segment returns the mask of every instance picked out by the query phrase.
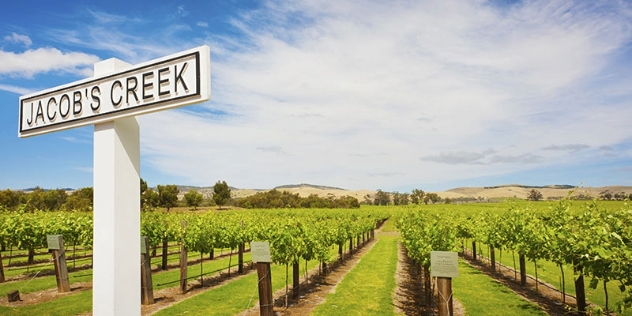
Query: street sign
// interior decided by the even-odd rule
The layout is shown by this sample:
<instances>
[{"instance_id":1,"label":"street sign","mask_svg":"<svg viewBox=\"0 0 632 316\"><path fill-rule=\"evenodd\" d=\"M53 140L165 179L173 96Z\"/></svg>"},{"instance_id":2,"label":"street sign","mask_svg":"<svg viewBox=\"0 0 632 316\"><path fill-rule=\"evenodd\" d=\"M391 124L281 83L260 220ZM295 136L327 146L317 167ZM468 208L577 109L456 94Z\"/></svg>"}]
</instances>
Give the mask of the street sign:
<instances>
[{"instance_id":1,"label":"street sign","mask_svg":"<svg viewBox=\"0 0 632 316\"><path fill-rule=\"evenodd\" d=\"M101 123L125 117L140 115L210 100L210 49L207 45L135 65L118 72L100 75L20 97L19 102L19 137L26 137L88 125Z\"/></svg>"}]
</instances>

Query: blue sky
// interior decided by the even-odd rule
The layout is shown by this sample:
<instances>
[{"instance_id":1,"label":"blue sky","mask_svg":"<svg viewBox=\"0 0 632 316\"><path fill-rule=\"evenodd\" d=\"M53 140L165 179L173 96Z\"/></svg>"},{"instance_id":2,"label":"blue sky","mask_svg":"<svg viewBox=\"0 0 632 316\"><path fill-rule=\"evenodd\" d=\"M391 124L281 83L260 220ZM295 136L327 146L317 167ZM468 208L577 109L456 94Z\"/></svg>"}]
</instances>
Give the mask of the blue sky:
<instances>
[{"instance_id":1,"label":"blue sky","mask_svg":"<svg viewBox=\"0 0 632 316\"><path fill-rule=\"evenodd\" d=\"M135 64L205 44L211 47L212 90L210 102L138 117L141 125L141 175L150 185L167 184L211 185L220 179L240 188L269 188L283 184L308 183L356 189L412 190L442 190L460 186L486 186L513 183L532 185L565 184L588 186L632 185L632 5L624 1L299 1L16 1L2 5L0 20L0 189L79 187L92 186L92 126L21 139L17 135L19 96L90 77L95 62L113 57Z\"/></svg>"}]
</instances>

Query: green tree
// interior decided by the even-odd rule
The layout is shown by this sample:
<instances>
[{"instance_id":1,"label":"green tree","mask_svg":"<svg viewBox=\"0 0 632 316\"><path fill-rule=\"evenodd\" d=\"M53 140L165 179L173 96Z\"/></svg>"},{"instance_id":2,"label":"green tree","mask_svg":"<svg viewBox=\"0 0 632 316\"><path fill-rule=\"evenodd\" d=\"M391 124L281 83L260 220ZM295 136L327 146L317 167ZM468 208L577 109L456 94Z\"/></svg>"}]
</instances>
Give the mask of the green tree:
<instances>
[{"instance_id":1,"label":"green tree","mask_svg":"<svg viewBox=\"0 0 632 316\"><path fill-rule=\"evenodd\" d=\"M411 195L410 193L411 203L416 204L420 204L424 199L425 192L422 190L417 189L413 189Z\"/></svg>"},{"instance_id":2,"label":"green tree","mask_svg":"<svg viewBox=\"0 0 632 316\"><path fill-rule=\"evenodd\" d=\"M152 189L147 189L141 196L141 207L144 209L152 209L158 207L160 204L160 198L158 193Z\"/></svg>"},{"instance_id":3,"label":"green tree","mask_svg":"<svg viewBox=\"0 0 632 316\"><path fill-rule=\"evenodd\" d=\"M168 212L173 207L177 206L178 202L178 195L179 191L176 185L171 185L159 185L157 186L159 201L159 206L166 208Z\"/></svg>"},{"instance_id":4,"label":"green tree","mask_svg":"<svg viewBox=\"0 0 632 316\"><path fill-rule=\"evenodd\" d=\"M46 191L39 187L37 187L30 192L25 194L21 203L26 205L26 211L44 210L46 209L45 196Z\"/></svg>"},{"instance_id":5,"label":"green tree","mask_svg":"<svg viewBox=\"0 0 632 316\"><path fill-rule=\"evenodd\" d=\"M17 208L20 204L20 199L21 195L24 195L24 193L20 191L13 191L9 189L1 191L0 192L0 205L4 206L8 209L13 209Z\"/></svg>"},{"instance_id":6,"label":"green tree","mask_svg":"<svg viewBox=\"0 0 632 316\"><path fill-rule=\"evenodd\" d=\"M63 205L66 210L71 210L90 211L93 206L93 187L87 187L76 190L70 194Z\"/></svg>"},{"instance_id":7,"label":"green tree","mask_svg":"<svg viewBox=\"0 0 632 316\"><path fill-rule=\"evenodd\" d=\"M610 190L606 190L599 193L599 198L602 200L612 200L613 196L613 194Z\"/></svg>"},{"instance_id":8,"label":"green tree","mask_svg":"<svg viewBox=\"0 0 632 316\"><path fill-rule=\"evenodd\" d=\"M375 195L374 202L373 204L376 205L389 205L391 201L390 194L387 192L385 192L380 189L378 189Z\"/></svg>"},{"instance_id":9,"label":"green tree","mask_svg":"<svg viewBox=\"0 0 632 316\"><path fill-rule=\"evenodd\" d=\"M141 178L140 179L140 191L141 195L148 189L148 185L146 181Z\"/></svg>"},{"instance_id":10,"label":"green tree","mask_svg":"<svg viewBox=\"0 0 632 316\"><path fill-rule=\"evenodd\" d=\"M527 197L527 200L534 201L538 201L542 199L543 197L542 193L539 191L535 189L531 189Z\"/></svg>"},{"instance_id":11,"label":"green tree","mask_svg":"<svg viewBox=\"0 0 632 316\"><path fill-rule=\"evenodd\" d=\"M432 202L432 204L434 204L440 201L441 199L439 195L435 193L426 193L424 197L423 198L423 202L426 204L428 204L428 202Z\"/></svg>"},{"instance_id":12,"label":"green tree","mask_svg":"<svg viewBox=\"0 0 632 316\"><path fill-rule=\"evenodd\" d=\"M213 199L217 205L221 208L223 206L227 203L231 196L231 191L229 187L225 181L219 181L214 185L213 190L214 194L213 195Z\"/></svg>"},{"instance_id":13,"label":"green tree","mask_svg":"<svg viewBox=\"0 0 632 316\"><path fill-rule=\"evenodd\" d=\"M184 199L188 207L193 207L195 211L199 205L200 206L202 203L204 199L203 195L196 190L190 190L184 195Z\"/></svg>"}]
</instances>

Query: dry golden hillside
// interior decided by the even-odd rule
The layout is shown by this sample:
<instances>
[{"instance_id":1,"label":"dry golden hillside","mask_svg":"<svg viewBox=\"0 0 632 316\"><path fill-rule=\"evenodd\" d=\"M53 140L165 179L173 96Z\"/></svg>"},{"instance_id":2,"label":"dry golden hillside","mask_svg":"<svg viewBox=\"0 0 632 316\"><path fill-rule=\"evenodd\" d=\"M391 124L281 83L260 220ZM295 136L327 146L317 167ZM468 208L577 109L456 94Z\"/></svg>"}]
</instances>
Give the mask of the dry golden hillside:
<instances>
[{"instance_id":1,"label":"dry golden hillside","mask_svg":"<svg viewBox=\"0 0 632 316\"><path fill-rule=\"evenodd\" d=\"M584 187L576 188L558 188L554 186L546 187L530 187L518 185L504 185L492 187L461 187L439 192L435 192L442 198L481 198L485 199L506 198L515 198L526 199L531 189L536 189L542 193L543 199L564 197L568 195L572 189L575 195L582 194L594 197L598 197L600 192L607 190L613 193L625 192L627 195L632 194L632 186L626 186ZM338 197L348 195L356 198L360 201L364 201L364 197L369 195L372 199L376 191L370 190L347 190L339 188L320 186L306 184L277 187L278 191L286 191L304 197L314 194L323 197L331 195ZM269 190L244 189L232 188L232 196L238 198L253 195L259 192L264 192ZM212 188L197 188L199 192L207 196L212 195ZM181 188L181 195L189 189Z\"/></svg>"}]
</instances>

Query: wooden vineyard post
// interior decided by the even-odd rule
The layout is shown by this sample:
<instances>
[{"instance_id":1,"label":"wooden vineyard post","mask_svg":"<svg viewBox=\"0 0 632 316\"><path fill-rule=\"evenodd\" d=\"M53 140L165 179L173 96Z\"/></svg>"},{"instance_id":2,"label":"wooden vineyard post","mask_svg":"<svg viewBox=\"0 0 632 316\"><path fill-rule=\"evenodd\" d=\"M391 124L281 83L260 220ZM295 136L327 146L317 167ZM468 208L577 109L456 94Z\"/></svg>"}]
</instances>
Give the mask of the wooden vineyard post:
<instances>
[{"instance_id":1,"label":"wooden vineyard post","mask_svg":"<svg viewBox=\"0 0 632 316\"><path fill-rule=\"evenodd\" d=\"M472 241L472 257L475 262L477 260L477 256L476 241Z\"/></svg>"},{"instance_id":2,"label":"wooden vineyard post","mask_svg":"<svg viewBox=\"0 0 632 316\"><path fill-rule=\"evenodd\" d=\"M162 264L161 269L163 270L167 270L168 266L168 240L166 237L163 239L162 248L162 254L161 252L162 260Z\"/></svg>"},{"instance_id":3,"label":"wooden vineyard post","mask_svg":"<svg viewBox=\"0 0 632 316\"><path fill-rule=\"evenodd\" d=\"M432 286L431 281L432 283L429 267L424 265L423 267L424 289L425 299L425 303L427 307L431 307L432 305L432 299L433 295L432 290Z\"/></svg>"},{"instance_id":4,"label":"wooden vineyard post","mask_svg":"<svg viewBox=\"0 0 632 316\"><path fill-rule=\"evenodd\" d=\"M338 245L338 249L339 259L341 263L343 260L343 248L342 244L340 244Z\"/></svg>"},{"instance_id":5,"label":"wooden vineyard post","mask_svg":"<svg viewBox=\"0 0 632 316\"><path fill-rule=\"evenodd\" d=\"M260 316L273 316L272 286L271 279L270 262L257 262L256 266L257 270L258 280L259 280L258 285L260 305Z\"/></svg>"},{"instance_id":6,"label":"wooden vineyard post","mask_svg":"<svg viewBox=\"0 0 632 316\"><path fill-rule=\"evenodd\" d=\"M245 244L244 243L240 243L238 246L238 272L239 274L243 274L244 273L243 264L243 257L245 246Z\"/></svg>"},{"instance_id":7,"label":"wooden vineyard post","mask_svg":"<svg viewBox=\"0 0 632 316\"><path fill-rule=\"evenodd\" d=\"M292 298L296 301L298 301L300 288L300 275L299 262L297 261L295 262L294 262L292 267L293 279L293 287Z\"/></svg>"},{"instance_id":8,"label":"wooden vineyard post","mask_svg":"<svg viewBox=\"0 0 632 316\"><path fill-rule=\"evenodd\" d=\"M526 269L526 260L525 255L521 254L519 254L520 277L520 283L522 286L526 286L527 282Z\"/></svg>"},{"instance_id":9,"label":"wooden vineyard post","mask_svg":"<svg viewBox=\"0 0 632 316\"><path fill-rule=\"evenodd\" d=\"M349 240L349 255L351 255L353 250L353 238L352 236Z\"/></svg>"},{"instance_id":10,"label":"wooden vineyard post","mask_svg":"<svg viewBox=\"0 0 632 316\"><path fill-rule=\"evenodd\" d=\"M439 308L439 316L453 316L453 309L452 286L452 278L438 277L437 281Z\"/></svg>"},{"instance_id":11,"label":"wooden vineyard post","mask_svg":"<svg viewBox=\"0 0 632 316\"><path fill-rule=\"evenodd\" d=\"M187 250L184 244L184 240L181 240L180 253L180 290L182 294L186 293L187 291ZM187 225L187 221L182 221L181 225L182 229L182 231L184 231Z\"/></svg>"},{"instance_id":12,"label":"wooden vineyard post","mask_svg":"<svg viewBox=\"0 0 632 316\"><path fill-rule=\"evenodd\" d=\"M153 288L153 284L151 272L151 257L148 251L149 248L148 237L144 236L141 239L141 305L149 305L154 304Z\"/></svg>"},{"instance_id":13,"label":"wooden vineyard post","mask_svg":"<svg viewBox=\"0 0 632 316\"><path fill-rule=\"evenodd\" d=\"M258 285L260 312L260 316L273 316L274 312L273 311L272 288L270 264L271 260L270 250L270 246L269 242L256 242L252 241L250 247L253 262L256 262L256 266L258 279Z\"/></svg>"},{"instance_id":14,"label":"wooden vineyard post","mask_svg":"<svg viewBox=\"0 0 632 316\"><path fill-rule=\"evenodd\" d=\"M452 283L452 278L458 276L458 255L456 252L440 251L431 251L431 264L433 276L437 277L437 286L439 311L438 316L453 316L453 310Z\"/></svg>"},{"instance_id":15,"label":"wooden vineyard post","mask_svg":"<svg viewBox=\"0 0 632 316\"><path fill-rule=\"evenodd\" d=\"M0 283L6 282L5 281L5 277L3 268L2 257L1 252L0 251Z\"/></svg>"},{"instance_id":16,"label":"wooden vineyard post","mask_svg":"<svg viewBox=\"0 0 632 316\"><path fill-rule=\"evenodd\" d=\"M68 274L64 248L63 241L63 237L60 235L47 235L48 249L52 250L52 254L54 263L58 292L63 293L70 292L70 287Z\"/></svg>"},{"instance_id":17,"label":"wooden vineyard post","mask_svg":"<svg viewBox=\"0 0 632 316\"><path fill-rule=\"evenodd\" d=\"M495 253L495 249L494 247L490 247L490 254L491 264L492 272L497 272L495 271L496 265Z\"/></svg>"}]
</instances>

